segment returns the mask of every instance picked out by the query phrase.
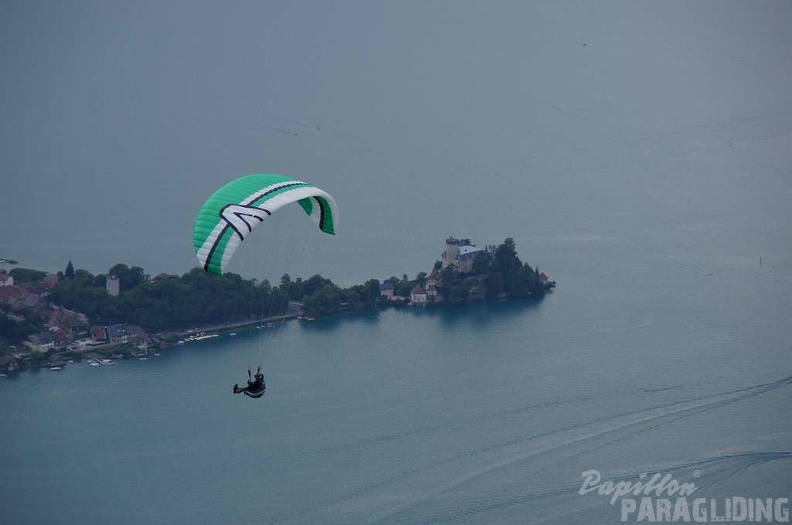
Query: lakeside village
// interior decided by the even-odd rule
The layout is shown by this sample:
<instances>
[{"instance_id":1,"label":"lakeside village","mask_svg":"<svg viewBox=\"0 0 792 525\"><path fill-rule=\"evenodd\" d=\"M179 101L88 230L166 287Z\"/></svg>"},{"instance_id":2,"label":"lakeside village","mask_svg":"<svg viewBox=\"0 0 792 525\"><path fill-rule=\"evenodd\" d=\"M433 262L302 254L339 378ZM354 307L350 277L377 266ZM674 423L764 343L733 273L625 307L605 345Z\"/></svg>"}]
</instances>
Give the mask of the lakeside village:
<instances>
[{"instance_id":1,"label":"lakeside village","mask_svg":"<svg viewBox=\"0 0 792 525\"><path fill-rule=\"evenodd\" d=\"M139 267L117 264L105 275L94 275L83 269L75 270L70 260L64 272L50 273L23 268L6 269L11 260L0 264L0 375L23 369L45 367L58 371L73 361L87 360L92 366L110 366L114 359L132 358L145 359L148 354L194 341L216 337L222 332L236 335L232 330L245 327L272 328L272 323L290 319L305 321L362 308L404 307L429 307L544 295L557 285L542 272L519 260L513 239L507 238L502 244L479 248L468 240L449 237L440 257L429 272L419 272L415 279L391 277L381 282L376 279L344 289L317 274L305 280L284 274L277 286L229 273L219 276L209 275L197 267L182 276L160 274L152 278Z\"/></svg>"}]
</instances>

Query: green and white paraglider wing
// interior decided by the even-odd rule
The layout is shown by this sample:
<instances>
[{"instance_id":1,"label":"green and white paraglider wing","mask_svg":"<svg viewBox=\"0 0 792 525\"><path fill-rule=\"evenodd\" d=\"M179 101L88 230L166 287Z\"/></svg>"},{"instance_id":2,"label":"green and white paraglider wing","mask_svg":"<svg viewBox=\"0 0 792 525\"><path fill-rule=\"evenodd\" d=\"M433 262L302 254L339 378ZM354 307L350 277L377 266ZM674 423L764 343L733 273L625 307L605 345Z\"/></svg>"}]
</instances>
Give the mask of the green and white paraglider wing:
<instances>
[{"instance_id":1,"label":"green and white paraglider wing","mask_svg":"<svg viewBox=\"0 0 792 525\"><path fill-rule=\"evenodd\" d=\"M315 186L282 175L258 174L241 177L221 187L204 203L196 219L194 227L194 245L196 254L201 265L208 272L220 275L224 272L231 259L243 240L265 219L287 204L297 202L323 232L334 235L338 224L338 208L332 196Z\"/></svg>"}]
</instances>

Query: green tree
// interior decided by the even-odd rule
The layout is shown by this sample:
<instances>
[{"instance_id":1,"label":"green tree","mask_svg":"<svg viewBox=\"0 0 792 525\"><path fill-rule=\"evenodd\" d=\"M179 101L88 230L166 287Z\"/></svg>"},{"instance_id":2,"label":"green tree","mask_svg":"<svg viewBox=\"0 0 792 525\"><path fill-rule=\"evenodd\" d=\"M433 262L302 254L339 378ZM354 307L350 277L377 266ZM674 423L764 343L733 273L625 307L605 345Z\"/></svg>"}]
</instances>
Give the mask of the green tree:
<instances>
[{"instance_id":1,"label":"green tree","mask_svg":"<svg viewBox=\"0 0 792 525\"><path fill-rule=\"evenodd\" d=\"M405 276L394 285L394 295L402 297L410 297L410 292L414 285L414 283L406 279L406 275Z\"/></svg>"},{"instance_id":2,"label":"green tree","mask_svg":"<svg viewBox=\"0 0 792 525\"><path fill-rule=\"evenodd\" d=\"M69 260L64 273L65 278L72 280L75 278L75 270L73 264L71 260Z\"/></svg>"},{"instance_id":3,"label":"green tree","mask_svg":"<svg viewBox=\"0 0 792 525\"><path fill-rule=\"evenodd\" d=\"M493 271L498 272L502 275L504 291L507 295L512 295L518 293L519 281L520 277L519 274L522 264L517 256L515 243L512 238L507 238L504 242L497 247L494 253L491 267Z\"/></svg>"},{"instance_id":4,"label":"green tree","mask_svg":"<svg viewBox=\"0 0 792 525\"><path fill-rule=\"evenodd\" d=\"M348 290L355 292L358 296L361 305L369 306L373 305L379 300L380 294L380 289L379 291L380 284L377 279L370 279L362 285L357 285L353 286Z\"/></svg>"},{"instance_id":5,"label":"green tree","mask_svg":"<svg viewBox=\"0 0 792 525\"><path fill-rule=\"evenodd\" d=\"M318 274L315 274L304 282L301 291L301 296L311 295L315 293L322 288L327 285L332 284L330 280L322 278L322 276Z\"/></svg>"},{"instance_id":6,"label":"green tree","mask_svg":"<svg viewBox=\"0 0 792 525\"><path fill-rule=\"evenodd\" d=\"M452 291L451 293L453 302L469 303L470 299L470 292L473 285L472 281L468 279L466 279L459 281L455 282L452 287Z\"/></svg>"},{"instance_id":7,"label":"green tree","mask_svg":"<svg viewBox=\"0 0 792 525\"><path fill-rule=\"evenodd\" d=\"M441 283L439 287L439 292L445 301L449 302L453 302L457 299L454 294L454 282L456 278L456 270L454 264L450 264L441 271Z\"/></svg>"},{"instance_id":8,"label":"green tree","mask_svg":"<svg viewBox=\"0 0 792 525\"><path fill-rule=\"evenodd\" d=\"M490 270L490 266L492 261L492 256L488 250L482 250L484 251L477 252L474 259L472 269L472 274L485 274Z\"/></svg>"},{"instance_id":9,"label":"green tree","mask_svg":"<svg viewBox=\"0 0 792 525\"><path fill-rule=\"evenodd\" d=\"M344 296L342 289L331 283L325 284L313 294L303 297L303 303L306 314L315 317L329 315L340 312L343 308Z\"/></svg>"},{"instance_id":10,"label":"green tree","mask_svg":"<svg viewBox=\"0 0 792 525\"><path fill-rule=\"evenodd\" d=\"M19 285L30 284L34 284L39 282L46 277L47 273L42 271L24 268L14 268L8 273L13 277L15 284Z\"/></svg>"},{"instance_id":11,"label":"green tree","mask_svg":"<svg viewBox=\"0 0 792 525\"><path fill-rule=\"evenodd\" d=\"M108 275L115 276L119 278L121 285L121 291L127 291L135 288L145 281L145 273L144 269L138 266L128 267L126 264L120 263L114 266L109 270Z\"/></svg>"},{"instance_id":12,"label":"green tree","mask_svg":"<svg viewBox=\"0 0 792 525\"><path fill-rule=\"evenodd\" d=\"M86 270L82 269L77 269L74 273L74 279L78 281L85 282L93 282L94 277L91 273Z\"/></svg>"},{"instance_id":13,"label":"green tree","mask_svg":"<svg viewBox=\"0 0 792 525\"><path fill-rule=\"evenodd\" d=\"M485 284L486 288L485 295L486 299L491 300L499 298L504 292L503 277L500 272L490 272L487 276Z\"/></svg>"},{"instance_id":14,"label":"green tree","mask_svg":"<svg viewBox=\"0 0 792 525\"><path fill-rule=\"evenodd\" d=\"M13 319L5 315L6 311L10 311L10 307L3 305L0 308L0 347L3 344L18 344L24 341L30 335L44 330L45 327L41 317L30 311L15 312L19 315L21 313L22 321Z\"/></svg>"}]
</instances>

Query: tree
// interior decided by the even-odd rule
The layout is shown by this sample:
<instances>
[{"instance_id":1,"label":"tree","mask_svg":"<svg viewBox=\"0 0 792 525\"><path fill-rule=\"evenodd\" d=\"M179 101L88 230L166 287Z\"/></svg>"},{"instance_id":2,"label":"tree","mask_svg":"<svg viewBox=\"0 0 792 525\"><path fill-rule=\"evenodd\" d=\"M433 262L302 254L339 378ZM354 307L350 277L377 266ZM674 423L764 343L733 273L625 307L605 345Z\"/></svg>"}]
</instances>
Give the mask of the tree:
<instances>
[{"instance_id":1,"label":"tree","mask_svg":"<svg viewBox=\"0 0 792 525\"><path fill-rule=\"evenodd\" d=\"M439 289L439 291L445 301L449 302L453 302L455 299L453 291L454 281L456 277L456 270L454 264L450 264L441 271L441 283Z\"/></svg>"},{"instance_id":2,"label":"tree","mask_svg":"<svg viewBox=\"0 0 792 525\"><path fill-rule=\"evenodd\" d=\"M73 264L71 260L69 260L64 273L65 278L72 280L75 278L75 270Z\"/></svg>"},{"instance_id":3,"label":"tree","mask_svg":"<svg viewBox=\"0 0 792 525\"><path fill-rule=\"evenodd\" d=\"M403 279L394 285L394 295L402 297L409 297L412 289L414 285L414 283L408 280Z\"/></svg>"},{"instance_id":4,"label":"tree","mask_svg":"<svg viewBox=\"0 0 792 525\"><path fill-rule=\"evenodd\" d=\"M481 274L489 272L492 257L488 250L484 250L476 253L473 263L472 270L472 274Z\"/></svg>"},{"instance_id":5,"label":"tree","mask_svg":"<svg viewBox=\"0 0 792 525\"><path fill-rule=\"evenodd\" d=\"M80 281L93 282L94 277L91 273L86 270L82 269L77 269L74 273L74 280Z\"/></svg>"},{"instance_id":6,"label":"tree","mask_svg":"<svg viewBox=\"0 0 792 525\"><path fill-rule=\"evenodd\" d=\"M502 243L495 250L491 267L493 271L498 272L502 275L504 291L507 295L518 294L518 284L520 277L519 275L522 264L517 256L515 243L512 238L508 238Z\"/></svg>"},{"instance_id":7,"label":"tree","mask_svg":"<svg viewBox=\"0 0 792 525\"><path fill-rule=\"evenodd\" d=\"M312 295L324 286L328 284L333 284L327 279L323 279L320 274L315 274L304 282L302 288L300 296Z\"/></svg>"},{"instance_id":8,"label":"tree","mask_svg":"<svg viewBox=\"0 0 792 525\"><path fill-rule=\"evenodd\" d=\"M340 312L343 309L342 304L346 297L344 292L338 287L328 281L329 284L325 284L318 290L314 294L303 297L304 311L311 316L316 316L329 315Z\"/></svg>"},{"instance_id":9,"label":"tree","mask_svg":"<svg viewBox=\"0 0 792 525\"><path fill-rule=\"evenodd\" d=\"M454 302L458 302L467 303L470 301L470 292L472 288L473 284L470 279L463 279L465 280L455 282L452 288L452 292L451 294Z\"/></svg>"},{"instance_id":10,"label":"tree","mask_svg":"<svg viewBox=\"0 0 792 525\"><path fill-rule=\"evenodd\" d=\"M46 329L44 324L39 316L30 312L26 312L22 321L18 321L6 316L4 310L11 309L5 305L0 306L0 347L5 342L11 344L17 344L25 340L28 336Z\"/></svg>"},{"instance_id":11,"label":"tree","mask_svg":"<svg viewBox=\"0 0 792 525\"><path fill-rule=\"evenodd\" d=\"M108 275L118 277L120 281L122 291L128 291L135 288L145 281L145 273L144 269L138 266L129 267L125 264L120 263L115 265L109 270Z\"/></svg>"},{"instance_id":12,"label":"tree","mask_svg":"<svg viewBox=\"0 0 792 525\"><path fill-rule=\"evenodd\" d=\"M40 282L47 274L46 272L24 268L15 268L10 270L9 275L11 275L14 279L15 284L19 285L28 284L32 284Z\"/></svg>"},{"instance_id":13,"label":"tree","mask_svg":"<svg viewBox=\"0 0 792 525\"><path fill-rule=\"evenodd\" d=\"M373 304L379 299L380 295L380 284L379 280L375 279L371 279L365 282L362 289L361 296L362 300L367 304Z\"/></svg>"},{"instance_id":14,"label":"tree","mask_svg":"<svg viewBox=\"0 0 792 525\"><path fill-rule=\"evenodd\" d=\"M504 290L503 281L503 275L499 272L492 272L487 275L485 296L489 301L500 297Z\"/></svg>"}]
</instances>

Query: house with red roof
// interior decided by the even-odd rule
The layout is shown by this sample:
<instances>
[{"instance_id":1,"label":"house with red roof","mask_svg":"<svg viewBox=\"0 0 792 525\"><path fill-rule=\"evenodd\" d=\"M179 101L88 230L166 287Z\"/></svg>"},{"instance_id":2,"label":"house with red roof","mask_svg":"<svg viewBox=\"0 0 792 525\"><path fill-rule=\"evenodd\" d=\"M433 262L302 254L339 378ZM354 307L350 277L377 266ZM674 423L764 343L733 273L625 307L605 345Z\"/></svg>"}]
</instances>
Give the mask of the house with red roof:
<instances>
[{"instance_id":1,"label":"house with red roof","mask_svg":"<svg viewBox=\"0 0 792 525\"><path fill-rule=\"evenodd\" d=\"M411 303L414 305L422 305L428 303L428 295L427 290L420 286L421 285L416 285L411 289L410 296Z\"/></svg>"}]
</instances>

